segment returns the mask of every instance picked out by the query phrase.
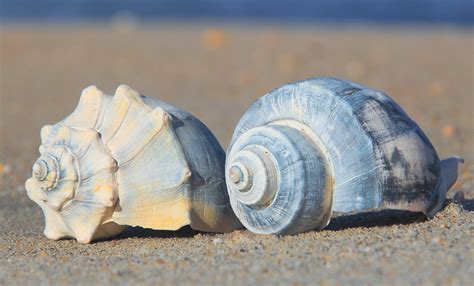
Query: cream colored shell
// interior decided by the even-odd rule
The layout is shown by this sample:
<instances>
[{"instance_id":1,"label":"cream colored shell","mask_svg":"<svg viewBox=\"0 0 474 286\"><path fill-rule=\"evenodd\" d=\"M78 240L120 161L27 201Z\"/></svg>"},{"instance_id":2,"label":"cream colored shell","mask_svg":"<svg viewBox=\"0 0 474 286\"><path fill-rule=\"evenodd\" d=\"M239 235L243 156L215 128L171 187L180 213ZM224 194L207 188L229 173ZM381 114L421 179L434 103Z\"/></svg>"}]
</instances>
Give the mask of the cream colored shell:
<instances>
[{"instance_id":1,"label":"cream colored shell","mask_svg":"<svg viewBox=\"0 0 474 286\"><path fill-rule=\"evenodd\" d=\"M29 197L41 207L45 216L45 235L52 240L72 236L82 243L88 243L95 239L113 236L119 233L128 225L163 230L176 230L187 224L198 230L224 232L239 228L240 224L231 210L225 186L224 173L225 153L209 130L193 116L177 108L152 98L143 96L127 86L119 86L114 96L107 95L92 86L84 90L76 110L64 120L54 125L42 127L41 134L40 158L33 164L33 176L25 182Z\"/></svg>"}]
</instances>

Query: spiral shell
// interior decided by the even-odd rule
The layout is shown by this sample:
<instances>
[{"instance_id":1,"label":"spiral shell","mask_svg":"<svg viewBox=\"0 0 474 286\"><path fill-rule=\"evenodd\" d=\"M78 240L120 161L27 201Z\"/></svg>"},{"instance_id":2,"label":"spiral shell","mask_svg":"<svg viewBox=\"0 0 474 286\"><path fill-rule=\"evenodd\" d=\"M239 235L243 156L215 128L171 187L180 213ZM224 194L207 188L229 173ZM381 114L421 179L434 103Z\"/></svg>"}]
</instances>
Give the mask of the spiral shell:
<instances>
[{"instance_id":1,"label":"spiral shell","mask_svg":"<svg viewBox=\"0 0 474 286\"><path fill-rule=\"evenodd\" d=\"M352 82L331 78L315 78L282 86L259 99L246 111L237 125L230 144L226 161L226 180L232 208L245 227L254 232L265 234L293 234L313 229L323 229L332 217L341 214L387 209L395 209L422 212L430 216L437 212L444 201L446 191L456 181L459 158L451 158L441 163L433 146L419 127L393 100L383 93Z\"/></svg>"},{"instance_id":2,"label":"spiral shell","mask_svg":"<svg viewBox=\"0 0 474 286\"><path fill-rule=\"evenodd\" d=\"M83 243L88 243L94 239L108 237L118 234L128 225L163 230L175 230L187 225L201 231L224 232L239 228L240 224L231 210L225 186L224 169L225 154L214 136L201 122L191 115L177 108L152 98L143 96L126 85L118 87L114 96L107 95L92 86L83 91L78 106L70 116L55 125L43 127L41 131L40 157L33 165L31 178L27 180L26 187L29 197L41 207L45 216L45 235L52 240L71 236Z\"/></svg>"}]
</instances>

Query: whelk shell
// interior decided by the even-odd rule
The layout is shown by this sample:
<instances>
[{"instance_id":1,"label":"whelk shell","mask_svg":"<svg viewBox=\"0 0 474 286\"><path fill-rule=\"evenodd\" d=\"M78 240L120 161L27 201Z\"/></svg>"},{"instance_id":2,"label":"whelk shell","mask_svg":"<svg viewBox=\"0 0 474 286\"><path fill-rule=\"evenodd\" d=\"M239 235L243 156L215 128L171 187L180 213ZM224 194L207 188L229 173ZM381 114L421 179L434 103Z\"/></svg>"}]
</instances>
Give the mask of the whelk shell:
<instances>
[{"instance_id":1,"label":"whelk shell","mask_svg":"<svg viewBox=\"0 0 474 286\"><path fill-rule=\"evenodd\" d=\"M387 209L392 209L422 212L431 217L442 207L447 190L456 182L458 165L463 159L455 157L440 161L433 146L417 124L386 94L349 81L332 78L314 78L285 85L264 96L251 105L239 122L233 134L226 161L226 181L232 206L237 216L245 227L253 232L265 234L293 234L314 229L322 229L328 224L331 218L338 215Z\"/></svg>"},{"instance_id":2,"label":"whelk shell","mask_svg":"<svg viewBox=\"0 0 474 286\"><path fill-rule=\"evenodd\" d=\"M42 127L41 134L40 158L33 164L32 177L26 181L27 195L42 208L45 216L45 235L53 240L71 236L82 243L88 243L95 239L108 237L118 234L127 226L139 226L152 229L175 230L187 225L198 230L216 232L231 231L241 226L231 209L225 186L224 170L225 154L218 142L205 125L188 113L158 100L144 96L127 86L119 86L114 96L107 95L92 86L83 91L78 106L72 114L58 124Z\"/></svg>"}]
</instances>

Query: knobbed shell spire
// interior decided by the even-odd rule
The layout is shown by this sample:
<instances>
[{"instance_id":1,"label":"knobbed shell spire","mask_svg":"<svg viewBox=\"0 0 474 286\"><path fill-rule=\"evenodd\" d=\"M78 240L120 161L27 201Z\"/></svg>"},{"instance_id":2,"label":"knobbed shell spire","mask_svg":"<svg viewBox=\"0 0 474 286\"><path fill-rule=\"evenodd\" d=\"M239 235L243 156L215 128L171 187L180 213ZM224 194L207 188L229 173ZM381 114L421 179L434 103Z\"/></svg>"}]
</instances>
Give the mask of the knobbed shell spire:
<instances>
[{"instance_id":1,"label":"knobbed shell spire","mask_svg":"<svg viewBox=\"0 0 474 286\"><path fill-rule=\"evenodd\" d=\"M121 232L127 225L166 230L175 230L185 225L204 231L224 232L239 228L240 224L232 212L225 187L224 174L224 152L211 132L193 116L177 108L157 100L141 95L127 86L120 86L114 96L107 95L92 86L84 90L76 110L64 120L54 125L42 127L41 136L42 144L40 148L41 155L32 167L32 177L25 182L28 195L43 209L46 224L44 233L48 238L55 239L72 236L82 243L88 243L94 239L113 236Z\"/></svg>"},{"instance_id":2,"label":"knobbed shell spire","mask_svg":"<svg viewBox=\"0 0 474 286\"><path fill-rule=\"evenodd\" d=\"M431 217L442 207L447 190L457 180L457 166L462 159L455 157L440 162L437 153L423 132L393 100L383 93L351 82L332 78L315 78L282 86L256 101L246 112L237 125L230 144L226 161L226 180L232 206L237 216L246 228L256 233L271 234L293 234L313 229L323 229L329 222L331 217L344 213L362 212L385 209L395 209L422 212Z\"/></svg>"}]
</instances>

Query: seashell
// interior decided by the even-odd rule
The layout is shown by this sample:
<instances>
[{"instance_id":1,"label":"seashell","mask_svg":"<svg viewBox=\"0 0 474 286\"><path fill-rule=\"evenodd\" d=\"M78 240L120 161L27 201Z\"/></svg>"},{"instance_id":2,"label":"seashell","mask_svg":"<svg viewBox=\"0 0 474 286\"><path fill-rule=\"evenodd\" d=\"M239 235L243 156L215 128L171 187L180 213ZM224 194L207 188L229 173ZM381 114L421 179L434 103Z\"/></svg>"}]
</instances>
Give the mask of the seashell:
<instances>
[{"instance_id":1,"label":"seashell","mask_svg":"<svg viewBox=\"0 0 474 286\"><path fill-rule=\"evenodd\" d=\"M225 185L224 168L225 154L218 142L205 125L188 113L158 100L143 96L127 86L119 86L114 96L107 95L92 86L83 90L78 106L72 114L57 124L43 127L41 131L42 144L39 148L41 155L33 165L32 176L26 183L27 195L42 208L45 216L45 235L52 240L70 236L82 243L88 243L95 239L113 236L124 230L125 226L135 226L163 230L175 230L188 225L197 230L213 232L224 232L231 231L241 226L231 209Z\"/></svg>"},{"instance_id":2,"label":"seashell","mask_svg":"<svg viewBox=\"0 0 474 286\"><path fill-rule=\"evenodd\" d=\"M314 78L285 85L260 98L248 109L239 122L233 134L226 161L226 180L231 204L235 213L245 227L253 232L263 234L293 234L315 229L322 229L337 215L388 209L422 212L431 217L442 207L447 190L456 182L458 164L463 159L454 157L440 162L434 147L416 123L386 94L352 82L331 78Z\"/></svg>"}]
</instances>

